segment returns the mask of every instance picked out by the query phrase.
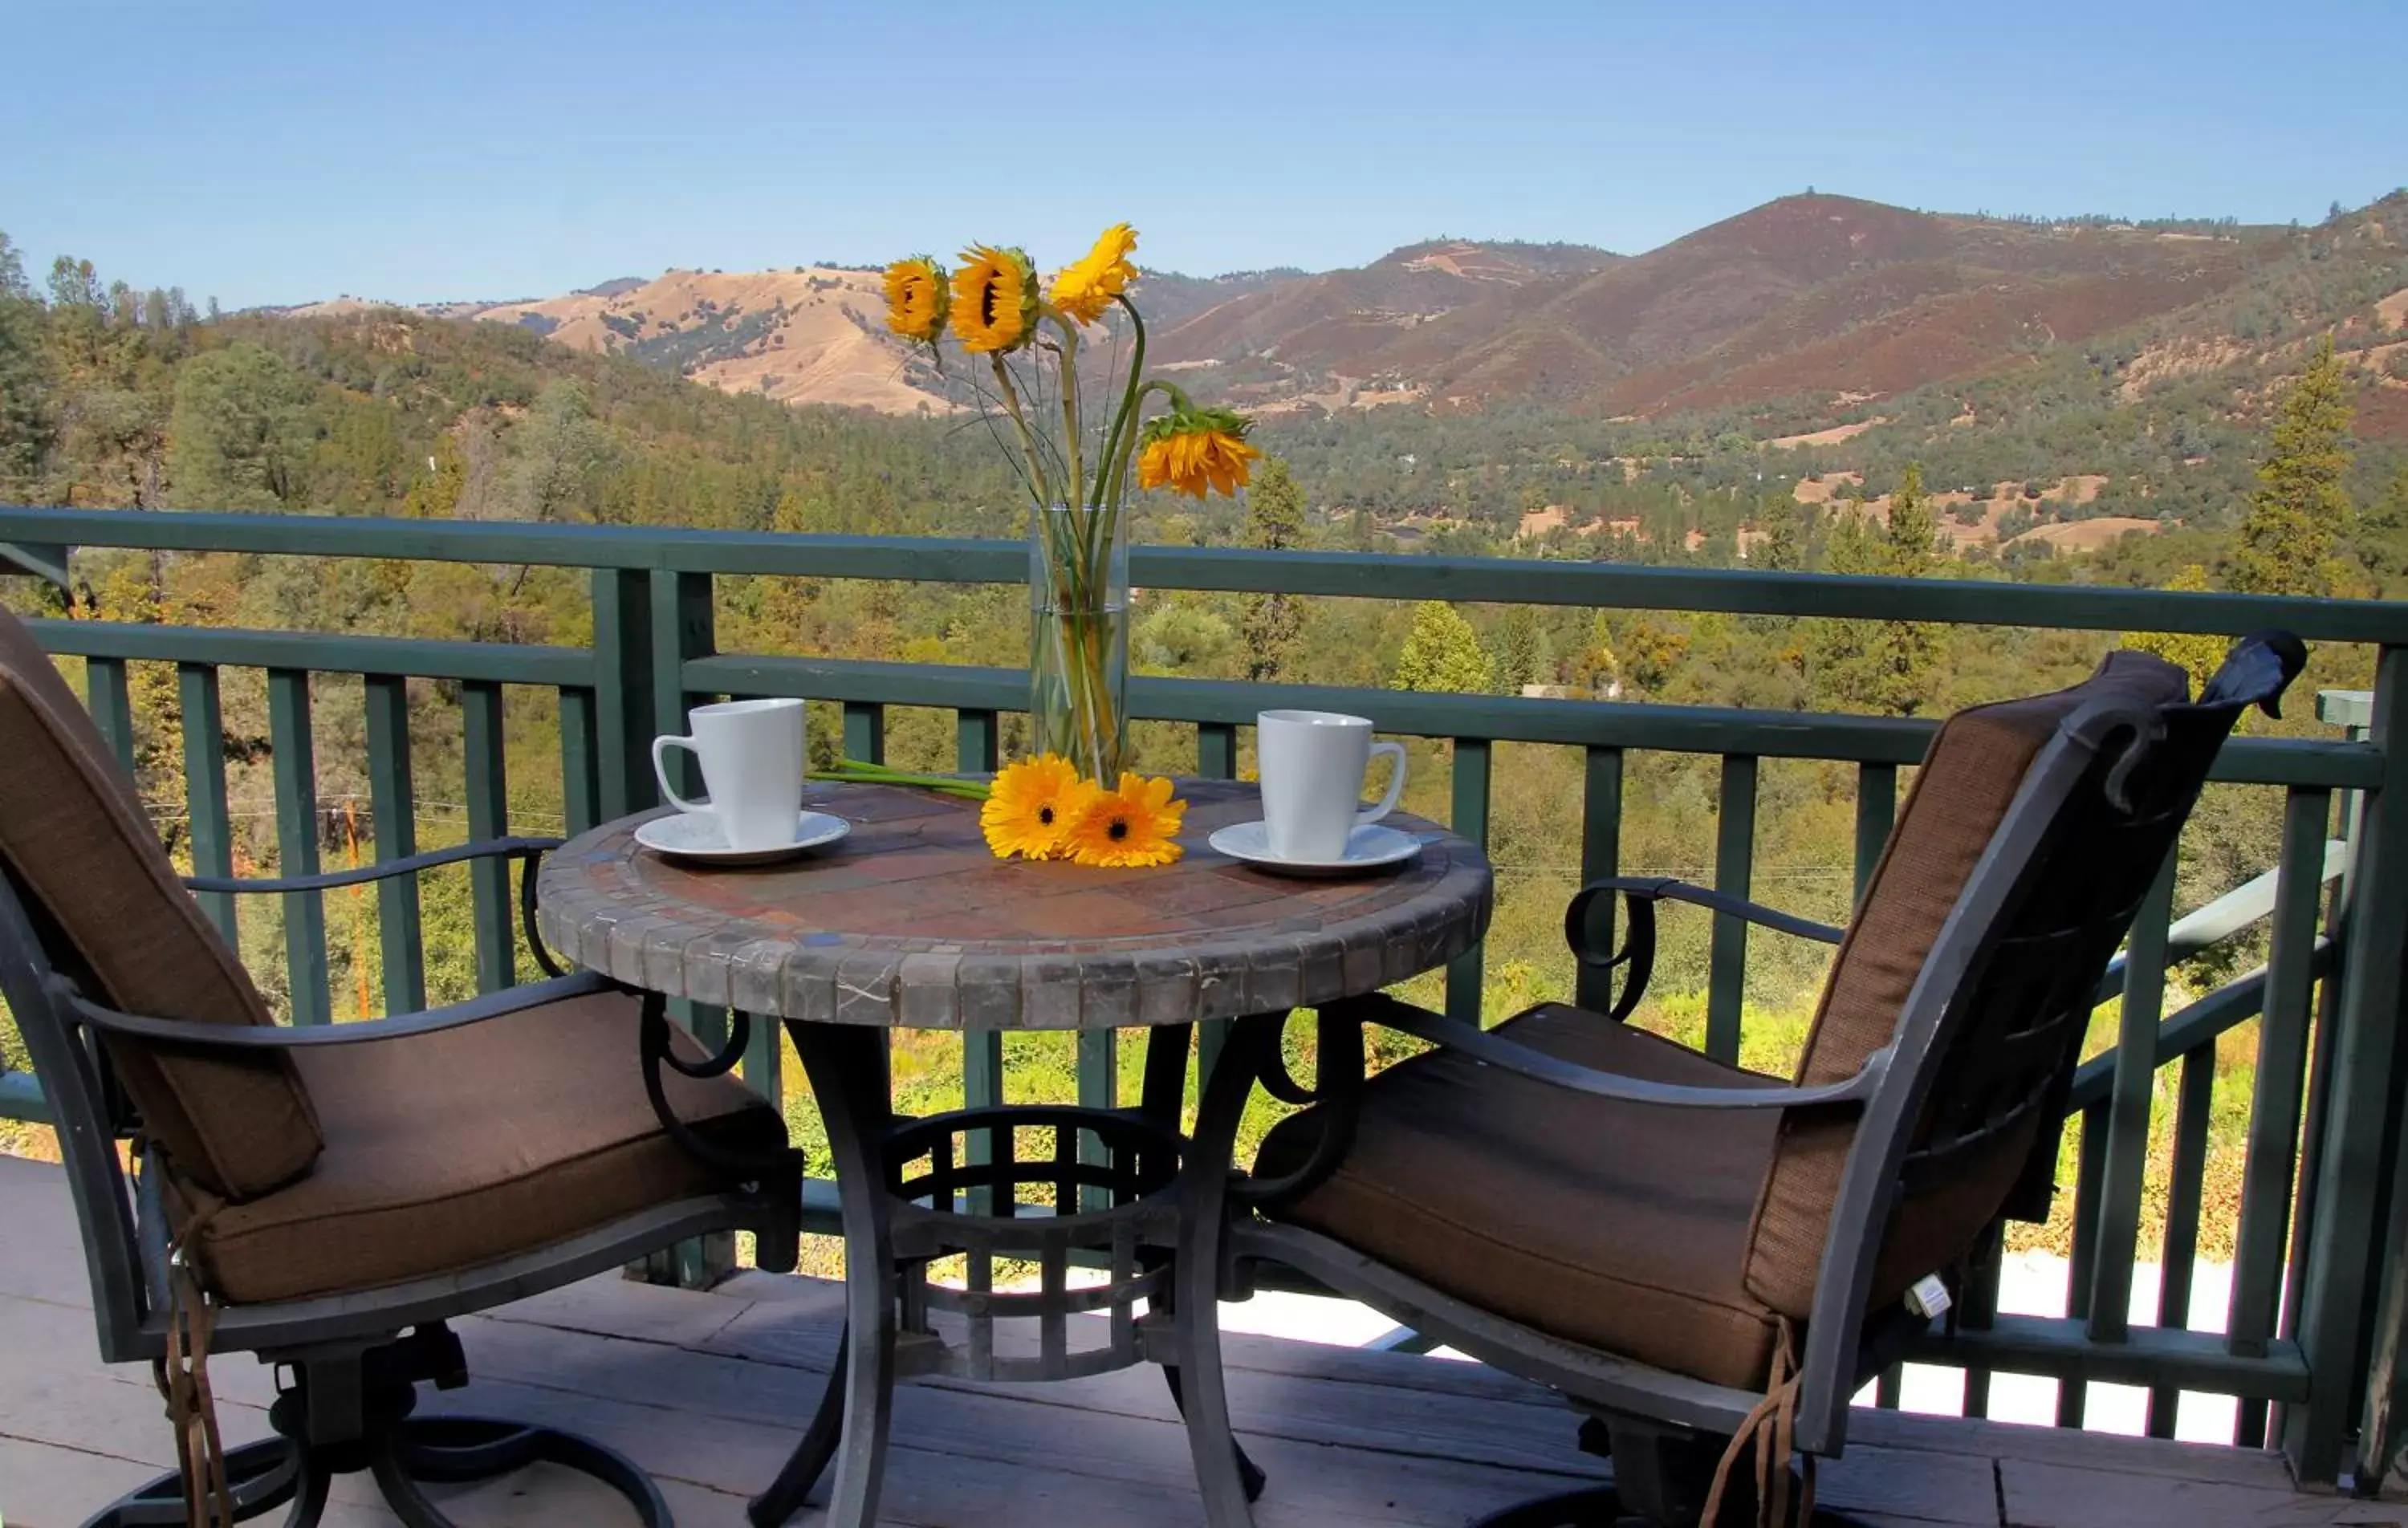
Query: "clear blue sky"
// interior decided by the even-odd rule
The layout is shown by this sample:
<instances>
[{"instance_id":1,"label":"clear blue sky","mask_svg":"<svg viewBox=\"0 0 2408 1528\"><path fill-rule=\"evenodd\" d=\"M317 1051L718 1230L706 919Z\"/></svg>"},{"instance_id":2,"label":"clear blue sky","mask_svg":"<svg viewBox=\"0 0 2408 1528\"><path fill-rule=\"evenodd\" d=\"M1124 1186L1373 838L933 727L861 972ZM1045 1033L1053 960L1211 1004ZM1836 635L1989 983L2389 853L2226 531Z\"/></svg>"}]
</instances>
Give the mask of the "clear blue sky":
<instances>
[{"instance_id":1,"label":"clear blue sky","mask_svg":"<svg viewBox=\"0 0 2408 1528\"><path fill-rule=\"evenodd\" d=\"M1080 252L1099 224L1125 217L1142 231L1141 263L1199 274L1274 264L1348 265L1431 235L1576 240L1633 252L1806 186L1933 209L2315 219L2408 182L2401 0L1971 0L1966 4L1656 3L1169 0L1155 4L518 3L110 4L0 4L0 221L36 275L63 251L95 260L105 275L247 307L348 293L402 300L534 295L679 265L748 268L955 250L969 237L1022 242L1047 266Z\"/></svg>"}]
</instances>

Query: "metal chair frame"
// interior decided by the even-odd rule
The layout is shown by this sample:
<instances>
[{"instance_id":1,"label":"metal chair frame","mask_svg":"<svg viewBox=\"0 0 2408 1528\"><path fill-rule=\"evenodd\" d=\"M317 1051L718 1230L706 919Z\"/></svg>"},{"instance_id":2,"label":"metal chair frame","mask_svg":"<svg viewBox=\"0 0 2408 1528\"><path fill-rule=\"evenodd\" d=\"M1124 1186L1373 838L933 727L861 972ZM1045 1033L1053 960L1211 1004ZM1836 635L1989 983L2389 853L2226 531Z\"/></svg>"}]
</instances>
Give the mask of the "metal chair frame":
<instances>
[{"instance_id":1,"label":"metal chair frame","mask_svg":"<svg viewBox=\"0 0 2408 1528\"><path fill-rule=\"evenodd\" d=\"M689 1237L740 1228L757 1232L762 1267L793 1268L799 1231L801 1156L791 1151L731 1191L666 1202L542 1248L456 1273L311 1298L220 1306L212 1347L218 1356L246 1351L293 1373L270 1416L280 1436L228 1453L237 1520L293 1502L287 1528L316 1522L333 1473L369 1468L394 1510L412 1528L447 1528L418 1481L480 1479L544 1458L593 1475L625 1497L648 1527L670 1522L666 1505L643 1471L603 1445L552 1430L457 1416L409 1417L418 1381L452 1389L466 1381L459 1344L442 1322L599 1274ZM169 1235L159 1174L139 1158L129 1172L117 1149L137 1127L97 1040L104 1035L191 1051L261 1054L423 1034L493 1020L555 1001L619 990L598 975L564 973L536 935L532 916L535 864L558 839L501 838L321 875L265 879L187 878L189 891L281 894L346 886L477 858L521 860L520 904L530 950L549 978L423 1013L319 1027L210 1025L120 1013L88 998L53 964L12 878L0 872L0 986L45 1087L86 1252L100 1355L108 1363L158 1360L167 1352ZM99 1511L86 1528L185 1521L179 1477L170 1474ZM653 1046L628 1063L656 1068Z\"/></svg>"},{"instance_id":2,"label":"metal chair frame","mask_svg":"<svg viewBox=\"0 0 2408 1528\"><path fill-rule=\"evenodd\" d=\"M2065 1013L2043 1012L2013 1036L2061 1049L2048 1078L1934 1138L1925 1116L1941 1066L1985 998L1984 984L2067 830L2068 807L2094 793L2133 830L2164 830L2166 853L2196 799L2206 759L2168 783L2152 778L2172 713L2189 712L2196 729L2227 728L2252 703L2270 713L2306 657L2298 640L2279 632L2244 640L2198 703L2157 708L2094 700L2071 714L2039 753L1932 944L1886 1044L1847 1078L1826 1086L1720 1088L1665 1084L1583 1067L1472 1025L1376 994L1320 1012L1319 1074L1311 1091L1287 1077L1280 1055L1281 1017L1241 1021L1202 1101L1191 1154L1176 1308L1193 1459L1211 1524L1245 1528L1253 1520L1235 1471L1214 1301L1249 1292L1251 1264L1283 1264L1374 1307L1418 1334L1556 1391L1589 1416L1583 1441L1603 1453L1607 1430L1654 1447L1614 1450L1617 1486L1516 1507L1489 1521L1490 1528L1612 1521L1622 1511L1661 1521L1695 1521L1703 1498L1668 1460L1712 1462L1764 1398L1760 1392L1713 1384L1551 1335L1455 1297L1321 1233L1251 1214L1298 1196L1343 1161L1363 1081L1362 1025L1376 1022L1555 1087L1631 1104L1707 1109L1856 1109L1857 1121L1828 1227L1800 1360L1794 1445L1804 1454L1837 1458L1844 1449L1851 1394L1900 1354L1926 1321L1903 1306L1867 1310L1876 1263L1906 1173L2017 1125L2063 1092L2100 973L2087 973ZM1588 964L1630 966L1630 981L1606 1021L1630 1012L1652 959L1654 901L1689 902L1803 936L1836 943L1842 931L1678 881L1623 878L1584 887L1567 916L1574 949ZM1275 1180L1245 1178L1232 1169L1237 1129L1256 1082L1283 1099L1323 1105L1321 1135L1303 1165ZM1590 949L1584 933L1589 901L1619 893L1632 909L1630 942L1611 955ZM2095 919L2091 935L2114 917L2128 928L2138 901ZM2055 1132L2043 1129L2032 1157L2054 1156Z\"/></svg>"}]
</instances>

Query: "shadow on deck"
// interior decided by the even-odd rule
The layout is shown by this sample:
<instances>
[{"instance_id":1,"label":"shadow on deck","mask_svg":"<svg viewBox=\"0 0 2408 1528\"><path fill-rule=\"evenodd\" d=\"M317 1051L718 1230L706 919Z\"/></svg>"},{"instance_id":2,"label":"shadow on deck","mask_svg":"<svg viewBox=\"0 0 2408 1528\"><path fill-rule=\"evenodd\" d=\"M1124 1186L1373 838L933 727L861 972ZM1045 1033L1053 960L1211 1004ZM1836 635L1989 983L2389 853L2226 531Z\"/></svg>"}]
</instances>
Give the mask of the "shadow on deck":
<instances>
[{"instance_id":1,"label":"shadow on deck","mask_svg":"<svg viewBox=\"0 0 2408 1528\"><path fill-rule=\"evenodd\" d=\"M707 1294L598 1278L457 1323L475 1378L465 1391L425 1396L430 1407L508 1415L580 1429L624 1450L656 1477L684 1528L739 1527L746 1497L767 1484L821 1391L841 1310L836 1285L749 1273ZM1228 1340L1236 1424L1272 1481L1257 1511L1263 1528L1393 1523L1451 1528L1521 1498L1574 1487L1603 1469L1574 1449L1572 1416L1533 1387L1465 1363L1253 1337ZM1822 1474L1822 1499L1870 1522L2068 1528L2210 1528L2221 1524L2408 1523L2408 1508L2295 1493L2276 1456L2190 1445L1862 1411L1849 1454ZM924 1380L899 1392L883 1521L929 1528L1182 1528L1201 1521L1183 1438L1159 1378L1142 1369L1063 1384L1014 1387ZM0 1157L0 1520L14 1528L71 1528L108 1500L170 1465L170 1435L146 1368L96 1362L85 1277L64 1179L55 1167ZM625 1510L577 1478L541 1467L444 1501L465 1525L609 1524ZM212 1367L229 1446L266 1435L269 1370L245 1356ZM361 1477L338 1479L327 1524L393 1524Z\"/></svg>"}]
</instances>

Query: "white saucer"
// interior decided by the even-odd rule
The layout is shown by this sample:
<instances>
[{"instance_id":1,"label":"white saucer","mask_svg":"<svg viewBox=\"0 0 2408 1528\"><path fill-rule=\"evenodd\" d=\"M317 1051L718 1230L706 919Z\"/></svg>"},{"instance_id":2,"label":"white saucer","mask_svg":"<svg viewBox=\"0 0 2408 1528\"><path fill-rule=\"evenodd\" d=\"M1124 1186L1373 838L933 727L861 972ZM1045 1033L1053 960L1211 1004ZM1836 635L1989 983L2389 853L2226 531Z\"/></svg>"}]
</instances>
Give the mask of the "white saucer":
<instances>
[{"instance_id":1,"label":"white saucer","mask_svg":"<svg viewBox=\"0 0 2408 1528\"><path fill-rule=\"evenodd\" d=\"M1399 864L1416 856L1422 847L1419 838L1399 830L1376 823L1358 827L1352 831L1341 857L1331 860L1296 860L1272 855L1268 849L1266 823L1256 820L1219 829L1210 835L1208 842L1214 850L1272 873L1308 877L1343 876Z\"/></svg>"},{"instance_id":2,"label":"white saucer","mask_svg":"<svg viewBox=\"0 0 2408 1528\"><path fill-rule=\"evenodd\" d=\"M799 814L795 842L765 849L737 850L728 847L719 821L713 814L679 812L639 823L633 834L638 844L666 855L700 864L740 865L772 863L837 842L850 834L852 823L838 816L805 810Z\"/></svg>"}]
</instances>

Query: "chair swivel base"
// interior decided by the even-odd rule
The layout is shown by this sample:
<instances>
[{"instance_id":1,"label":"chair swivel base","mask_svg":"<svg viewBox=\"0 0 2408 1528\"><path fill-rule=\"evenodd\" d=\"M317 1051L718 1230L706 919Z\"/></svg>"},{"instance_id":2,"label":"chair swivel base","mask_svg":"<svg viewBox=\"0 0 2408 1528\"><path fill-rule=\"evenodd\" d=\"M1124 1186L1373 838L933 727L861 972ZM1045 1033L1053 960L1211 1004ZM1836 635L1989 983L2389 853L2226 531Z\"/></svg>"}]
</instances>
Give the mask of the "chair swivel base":
<instances>
[{"instance_id":1,"label":"chair swivel base","mask_svg":"<svg viewBox=\"0 0 2408 1528\"><path fill-rule=\"evenodd\" d=\"M268 1418L276 1436L228 1450L225 1461L234 1521L246 1521L290 1505L283 1528L313 1528L322 1516L335 1475L369 1471L388 1507L408 1528L455 1528L421 1486L486 1480L543 1462L579 1472L626 1500L642 1528L671 1528L672 1517L651 1478L617 1451L579 1435L509 1421L461 1415L413 1416L419 1380L452 1389L466 1381L457 1340L437 1322L378 1349L294 1361L294 1380L274 1401ZM86 1521L82 1528L175 1528L187 1522L183 1476L172 1471L112 1503ZM213 1528L225 1528L212 1503L206 1510Z\"/></svg>"}]
</instances>

